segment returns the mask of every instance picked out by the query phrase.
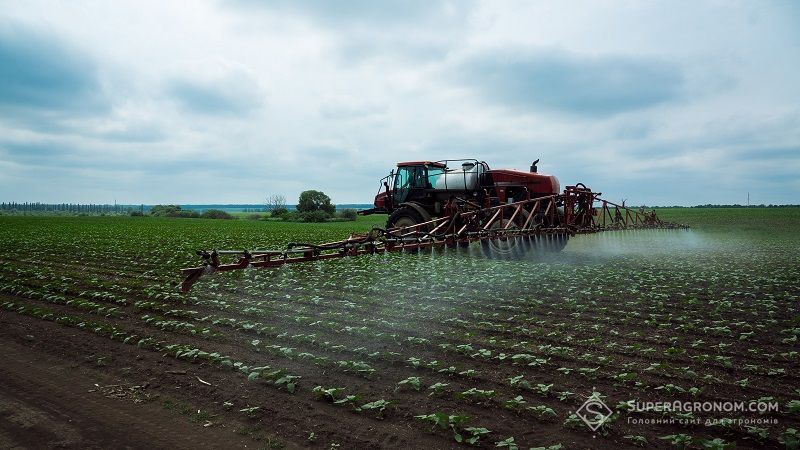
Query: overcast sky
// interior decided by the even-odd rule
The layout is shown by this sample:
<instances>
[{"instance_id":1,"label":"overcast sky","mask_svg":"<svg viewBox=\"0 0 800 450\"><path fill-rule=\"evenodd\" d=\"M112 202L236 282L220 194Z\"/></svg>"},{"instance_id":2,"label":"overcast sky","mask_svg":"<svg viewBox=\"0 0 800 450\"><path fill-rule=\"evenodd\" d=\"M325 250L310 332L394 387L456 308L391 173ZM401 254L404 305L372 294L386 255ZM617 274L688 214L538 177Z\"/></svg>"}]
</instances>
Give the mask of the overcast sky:
<instances>
[{"instance_id":1,"label":"overcast sky","mask_svg":"<svg viewBox=\"0 0 800 450\"><path fill-rule=\"evenodd\" d=\"M338 203L370 203L381 179L398 161L468 157L486 160L493 168L526 168L538 157L540 171L555 174L563 185L582 182L614 200L627 199L629 204L666 204L745 203L749 191L752 203L800 203L800 3L793 1L494 1L372 0L306 1L23 1L0 1L0 201L124 203L258 203L271 193L283 193L292 204L303 189L320 189Z\"/></svg>"}]
</instances>

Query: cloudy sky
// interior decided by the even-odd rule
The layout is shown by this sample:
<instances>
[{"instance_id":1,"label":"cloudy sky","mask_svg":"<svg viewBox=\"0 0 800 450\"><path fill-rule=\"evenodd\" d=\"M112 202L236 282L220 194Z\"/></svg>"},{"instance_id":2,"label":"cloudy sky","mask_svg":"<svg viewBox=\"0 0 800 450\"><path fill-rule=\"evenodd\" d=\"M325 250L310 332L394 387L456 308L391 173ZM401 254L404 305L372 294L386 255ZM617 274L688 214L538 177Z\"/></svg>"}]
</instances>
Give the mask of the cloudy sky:
<instances>
[{"instance_id":1,"label":"cloudy sky","mask_svg":"<svg viewBox=\"0 0 800 450\"><path fill-rule=\"evenodd\" d=\"M631 204L745 203L749 191L753 203L800 203L800 8L795 1L500 1L371 0L55 1L0 1L0 201L127 203L257 203L271 193L283 193L292 202L303 189L325 190L336 203L370 203L380 180L400 160L470 157L486 160L491 166L527 169L533 159L541 158L540 171L556 174L564 185L583 182L613 200L626 199Z\"/></svg>"}]
</instances>

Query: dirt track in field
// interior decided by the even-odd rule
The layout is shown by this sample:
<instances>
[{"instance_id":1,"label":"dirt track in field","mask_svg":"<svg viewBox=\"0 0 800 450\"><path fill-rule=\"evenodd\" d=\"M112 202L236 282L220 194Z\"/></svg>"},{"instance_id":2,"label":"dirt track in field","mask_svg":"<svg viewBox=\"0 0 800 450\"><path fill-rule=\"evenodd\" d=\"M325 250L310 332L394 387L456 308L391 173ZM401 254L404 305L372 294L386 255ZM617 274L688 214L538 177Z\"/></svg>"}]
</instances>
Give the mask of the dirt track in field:
<instances>
[{"instance_id":1,"label":"dirt track in field","mask_svg":"<svg viewBox=\"0 0 800 450\"><path fill-rule=\"evenodd\" d=\"M98 365L94 356L104 351L94 337L59 329L58 325L17 317L12 320L5 313L0 319L0 347L3 351L3 363L0 367L0 448L231 448L257 448L256 442L235 433L232 427L226 429L205 427L169 410L156 400L161 397L140 374L133 372L125 376L116 375ZM93 360L91 364L75 364L87 358ZM62 345L75 341L82 341L80 346ZM52 354L54 350L61 350L62 356ZM86 352L92 351L91 359Z\"/></svg>"},{"instance_id":2,"label":"dirt track in field","mask_svg":"<svg viewBox=\"0 0 800 450\"><path fill-rule=\"evenodd\" d=\"M344 448L413 447L446 448L440 440L417 435L416 430L380 421L365 426L359 418L318 402L299 402L293 397L271 389L264 396L254 395L253 387L242 383L235 374L227 374L115 343L103 338L32 318L0 311L0 344L4 357L0 372L0 448L16 449L61 448L297 448L335 443ZM239 409L265 400L261 411L252 417L242 414ZM226 398L237 407L225 407Z\"/></svg>"},{"instance_id":3,"label":"dirt track in field","mask_svg":"<svg viewBox=\"0 0 800 450\"><path fill-rule=\"evenodd\" d=\"M566 448L587 448L626 447L619 434L595 440L582 429L566 433L559 420L552 422L526 419L511 411L463 401L454 406L452 399L429 397L426 392L402 391L403 401L382 418L356 413L306 395L288 393L270 386L248 383L241 374L203 363L192 363L114 341L96 334L0 309L0 348L6 356L0 372L0 448L298 448L308 446L327 449L334 443L344 448L460 448L445 430L434 429L429 432L410 415L429 410L454 410L481 419L480 424L495 431L514 433L518 442L524 438L563 443ZM381 368L382 379L372 380L298 363L288 369L325 386L354 385L391 395L395 381L416 372L403 364L389 364ZM515 392L498 381L513 373L495 364L476 360L474 367L489 375L479 385L513 396ZM226 343L244 341L253 337L233 329L214 345L246 360L258 356ZM472 383L458 378L449 380L455 391L467 389ZM772 445L744 440L736 448L766 448ZM586 381L572 377L574 385L559 385L561 389L581 390ZM683 427L661 427L658 435L683 431ZM603 393L624 395L624 390L603 386ZM246 415L239 410L259 404L258 412ZM736 392L714 392L721 399ZM415 354L425 357L427 351L421 347ZM550 400L545 403L557 408L559 403ZM208 344L202 338L196 344Z\"/></svg>"}]
</instances>

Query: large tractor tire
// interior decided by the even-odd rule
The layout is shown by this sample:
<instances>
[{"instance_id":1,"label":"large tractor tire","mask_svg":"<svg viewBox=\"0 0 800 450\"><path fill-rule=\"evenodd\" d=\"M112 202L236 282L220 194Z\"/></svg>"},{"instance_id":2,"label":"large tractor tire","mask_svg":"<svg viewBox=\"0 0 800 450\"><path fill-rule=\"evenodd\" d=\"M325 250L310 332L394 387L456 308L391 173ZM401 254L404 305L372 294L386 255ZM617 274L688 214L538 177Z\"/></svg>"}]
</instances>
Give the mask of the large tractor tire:
<instances>
[{"instance_id":1,"label":"large tractor tire","mask_svg":"<svg viewBox=\"0 0 800 450\"><path fill-rule=\"evenodd\" d=\"M484 255L491 258L498 259L517 259L525 255L528 249L528 245L525 237L514 236L514 237L487 239L481 241L481 248ZM527 212L524 211L518 215L507 229L518 229L523 226L527 218ZM489 229L492 230L504 229L510 222L510 218L505 218L494 221Z\"/></svg>"},{"instance_id":2,"label":"large tractor tire","mask_svg":"<svg viewBox=\"0 0 800 450\"><path fill-rule=\"evenodd\" d=\"M392 212L387 221L386 228L407 227L426 222L422 216L414 207L404 206Z\"/></svg>"},{"instance_id":3,"label":"large tractor tire","mask_svg":"<svg viewBox=\"0 0 800 450\"><path fill-rule=\"evenodd\" d=\"M535 236L528 238L529 247L532 252L543 253L556 253L561 251L566 245L569 238L569 234L554 234L545 233ZM565 223L565 218L563 208L559 207L557 210L557 215L552 220L541 213L534 217L534 222L544 227L563 226Z\"/></svg>"}]
</instances>

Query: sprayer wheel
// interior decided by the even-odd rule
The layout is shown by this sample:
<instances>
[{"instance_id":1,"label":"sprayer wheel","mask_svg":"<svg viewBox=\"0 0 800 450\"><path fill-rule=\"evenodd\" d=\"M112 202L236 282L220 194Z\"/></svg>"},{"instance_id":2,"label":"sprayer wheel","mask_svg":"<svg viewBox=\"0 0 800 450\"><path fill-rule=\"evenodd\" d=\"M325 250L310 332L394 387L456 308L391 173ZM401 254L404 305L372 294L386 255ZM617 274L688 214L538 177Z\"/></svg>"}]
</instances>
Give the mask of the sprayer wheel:
<instances>
[{"instance_id":1,"label":"sprayer wheel","mask_svg":"<svg viewBox=\"0 0 800 450\"><path fill-rule=\"evenodd\" d=\"M505 238L485 239L481 241L481 247L484 255L490 258L497 259L515 259L521 257L526 253L528 246L522 237L516 236L510 236ZM504 218L495 221L490 227L490 230L500 230L505 228L511 222L510 219ZM509 227L509 229L519 229L527 218L527 212L523 211L523 213L517 217Z\"/></svg>"},{"instance_id":2,"label":"sprayer wheel","mask_svg":"<svg viewBox=\"0 0 800 450\"><path fill-rule=\"evenodd\" d=\"M417 211L410 207L401 207L393 212L388 219L386 225L387 229L398 227L408 227L425 222L421 216Z\"/></svg>"}]
</instances>

